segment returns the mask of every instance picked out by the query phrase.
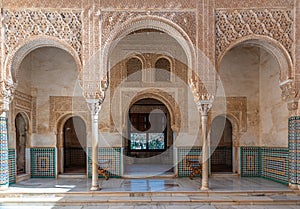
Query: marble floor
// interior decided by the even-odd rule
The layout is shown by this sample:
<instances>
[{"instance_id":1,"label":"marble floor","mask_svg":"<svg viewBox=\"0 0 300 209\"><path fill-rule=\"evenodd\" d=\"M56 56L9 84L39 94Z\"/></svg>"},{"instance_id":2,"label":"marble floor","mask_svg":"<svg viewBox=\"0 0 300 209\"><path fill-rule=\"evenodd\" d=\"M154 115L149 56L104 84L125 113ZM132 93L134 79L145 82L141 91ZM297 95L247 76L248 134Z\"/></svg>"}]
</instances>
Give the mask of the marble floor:
<instances>
[{"instance_id":1,"label":"marble floor","mask_svg":"<svg viewBox=\"0 0 300 209\"><path fill-rule=\"evenodd\" d=\"M102 190L94 192L90 192L91 179L31 179L20 182L10 186L8 190L4 191L0 191L0 209L54 209L58 208L67 209L153 209L300 209L300 192L294 191L285 185L261 178L242 178L235 176L228 176L226 177L211 177L209 181L211 189L208 191L200 191L201 179L196 177L193 181L188 178L159 178L137 179L128 179L112 178L107 181L101 179L99 180Z\"/></svg>"},{"instance_id":2,"label":"marble floor","mask_svg":"<svg viewBox=\"0 0 300 209\"><path fill-rule=\"evenodd\" d=\"M135 165L129 164L125 164L124 167L124 176L129 177L135 178L139 178L143 177L146 178L158 176L174 176L174 169L172 164L168 165L146 164L148 165L142 164L133 164Z\"/></svg>"},{"instance_id":3,"label":"marble floor","mask_svg":"<svg viewBox=\"0 0 300 209\"><path fill-rule=\"evenodd\" d=\"M184 192L202 192L199 189L201 185L201 178L195 178L191 180L188 178L154 178L142 179L110 178L109 180L99 179L99 183L103 190L97 192L177 192L175 191ZM50 193L57 192L55 193L76 192L89 192L91 183L91 179L55 179L34 178L19 182L10 186L6 193L25 192L37 192ZM233 191L237 192L241 191L245 192L252 191L291 191L289 187L285 185L261 178L243 178L235 176L228 177L212 177L209 179L210 185L210 191Z\"/></svg>"}]
</instances>

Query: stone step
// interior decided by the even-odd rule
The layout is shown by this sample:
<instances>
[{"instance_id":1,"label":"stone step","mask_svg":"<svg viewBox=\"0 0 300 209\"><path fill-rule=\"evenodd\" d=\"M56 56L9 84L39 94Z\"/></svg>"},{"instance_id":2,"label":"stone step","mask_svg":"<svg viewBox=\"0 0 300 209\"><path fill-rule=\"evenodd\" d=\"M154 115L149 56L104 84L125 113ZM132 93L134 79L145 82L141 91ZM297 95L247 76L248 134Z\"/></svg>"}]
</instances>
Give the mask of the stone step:
<instances>
[{"instance_id":1,"label":"stone step","mask_svg":"<svg viewBox=\"0 0 300 209\"><path fill-rule=\"evenodd\" d=\"M29 205L62 205L60 206L69 205L88 205L111 204L157 204L207 204L205 203L214 204L247 205L300 205L300 197L299 192L288 191L284 192L267 191L266 193L262 191L258 192L244 192L240 193L236 192L213 192L210 191L206 192L157 192L93 192L51 193L43 193L9 194L0 194L0 202L4 205L20 205L24 204Z\"/></svg>"}]
</instances>

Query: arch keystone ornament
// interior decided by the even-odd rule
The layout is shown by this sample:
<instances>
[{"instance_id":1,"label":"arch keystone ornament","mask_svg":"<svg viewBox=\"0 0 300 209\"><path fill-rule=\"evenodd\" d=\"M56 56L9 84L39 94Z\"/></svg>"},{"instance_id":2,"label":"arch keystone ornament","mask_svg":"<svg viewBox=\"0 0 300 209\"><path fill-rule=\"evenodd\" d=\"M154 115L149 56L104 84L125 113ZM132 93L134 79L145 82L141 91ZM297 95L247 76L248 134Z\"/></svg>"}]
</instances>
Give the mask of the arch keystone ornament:
<instances>
[{"instance_id":1,"label":"arch keystone ornament","mask_svg":"<svg viewBox=\"0 0 300 209\"><path fill-rule=\"evenodd\" d=\"M4 190L8 188L9 182L9 177L8 158L8 123L7 112L9 109L9 105L13 97L13 92L14 94L15 87L12 81L1 81L0 84L0 102L1 106L0 125L0 190Z\"/></svg>"}]
</instances>

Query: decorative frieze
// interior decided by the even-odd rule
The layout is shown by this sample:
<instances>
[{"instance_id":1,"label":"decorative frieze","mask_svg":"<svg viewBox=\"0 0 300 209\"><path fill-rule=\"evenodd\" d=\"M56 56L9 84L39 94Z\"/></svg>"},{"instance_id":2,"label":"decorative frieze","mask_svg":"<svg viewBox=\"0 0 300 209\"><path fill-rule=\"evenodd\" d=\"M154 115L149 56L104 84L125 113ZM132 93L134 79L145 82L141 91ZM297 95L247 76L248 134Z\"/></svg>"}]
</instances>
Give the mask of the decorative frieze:
<instances>
[{"instance_id":1,"label":"decorative frieze","mask_svg":"<svg viewBox=\"0 0 300 209\"><path fill-rule=\"evenodd\" d=\"M65 41L71 46L72 46L77 53L79 57L81 57L82 45L82 15L81 11L65 10L60 11L46 10L34 10L24 9L20 10L14 9L10 9L8 10L4 10L4 16L3 25L5 28L5 41L4 45L5 47L4 51L6 55L13 51L16 47L20 45L27 39L33 36L42 35L55 37L61 40Z\"/></svg>"},{"instance_id":2,"label":"decorative frieze","mask_svg":"<svg viewBox=\"0 0 300 209\"><path fill-rule=\"evenodd\" d=\"M55 131L56 129L57 124L62 117L68 115L77 115L81 117L87 122L86 126L89 127L89 112L87 104L84 98L82 97L61 96L50 96L50 112L49 125L50 131Z\"/></svg>"},{"instance_id":3,"label":"decorative frieze","mask_svg":"<svg viewBox=\"0 0 300 209\"><path fill-rule=\"evenodd\" d=\"M294 33L294 20L293 13L292 9L241 9L237 10L227 9L217 9L216 12L216 56L218 60L222 55L231 44L247 36L253 35L257 35L264 36L271 38L277 41L287 50L291 57L293 53Z\"/></svg>"},{"instance_id":4,"label":"decorative frieze","mask_svg":"<svg viewBox=\"0 0 300 209\"><path fill-rule=\"evenodd\" d=\"M145 19L150 18L153 20L161 18L168 20L176 24L182 28L189 37L194 44L196 39L196 13L194 12L187 11L157 12L148 11L148 12L118 11L106 11L101 13L102 17L102 26L103 30L102 35L102 41L107 42L112 36L117 34L125 28L122 28L126 25L130 25L134 21L140 19ZM152 29L157 29L156 27Z\"/></svg>"}]
</instances>

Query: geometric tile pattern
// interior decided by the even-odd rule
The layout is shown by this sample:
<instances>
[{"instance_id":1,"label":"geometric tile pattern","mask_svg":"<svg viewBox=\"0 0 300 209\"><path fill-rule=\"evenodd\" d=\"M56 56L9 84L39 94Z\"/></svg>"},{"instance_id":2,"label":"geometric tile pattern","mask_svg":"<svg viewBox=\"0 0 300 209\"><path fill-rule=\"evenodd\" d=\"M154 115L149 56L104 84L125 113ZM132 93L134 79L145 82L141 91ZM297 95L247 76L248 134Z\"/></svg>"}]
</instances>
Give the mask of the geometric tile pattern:
<instances>
[{"instance_id":1,"label":"geometric tile pattern","mask_svg":"<svg viewBox=\"0 0 300 209\"><path fill-rule=\"evenodd\" d=\"M261 156L262 164L261 177L262 177L275 181L285 184L289 184L288 183L289 176L288 178L289 171L288 166L289 153L288 148L281 148L267 147L269 148L264 147L262 148L261 149Z\"/></svg>"},{"instance_id":2,"label":"geometric tile pattern","mask_svg":"<svg viewBox=\"0 0 300 209\"><path fill-rule=\"evenodd\" d=\"M296 185L300 185L300 116L296 116L294 117L290 117L289 120L289 132L288 136L289 152L289 183Z\"/></svg>"},{"instance_id":3,"label":"geometric tile pattern","mask_svg":"<svg viewBox=\"0 0 300 209\"><path fill-rule=\"evenodd\" d=\"M121 177L121 171L122 167L121 162L121 154L122 156L121 148L105 147L99 147L98 150L98 159L99 161L103 161L110 160L110 163L107 169L108 173L109 173L109 177L112 177L117 178ZM92 176L91 167L92 169L91 150L92 150L90 146L88 149L88 175L90 179ZM99 178L103 178L103 176L99 174Z\"/></svg>"},{"instance_id":4,"label":"geometric tile pattern","mask_svg":"<svg viewBox=\"0 0 300 209\"><path fill-rule=\"evenodd\" d=\"M56 162L55 148L31 148L30 152L31 156L31 177L34 178L55 178L56 170L55 162Z\"/></svg>"},{"instance_id":5,"label":"geometric tile pattern","mask_svg":"<svg viewBox=\"0 0 300 209\"><path fill-rule=\"evenodd\" d=\"M8 158L8 135L7 122L7 118L5 117L0 117L0 186L7 186L9 183L9 177Z\"/></svg>"},{"instance_id":6,"label":"geometric tile pattern","mask_svg":"<svg viewBox=\"0 0 300 209\"><path fill-rule=\"evenodd\" d=\"M241 147L241 176L244 177L259 177L261 174L261 151L260 147Z\"/></svg>"},{"instance_id":7,"label":"geometric tile pattern","mask_svg":"<svg viewBox=\"0 0 300 209\"><path fill-rule=\"evenodd\" d=\"M9 184L13 184L16 183L16 154L15 149L9 149L8 152L8 157L9 173Z\"/></svg>"},{"instance_id":8,"label":"geometric tile pattern","mask_svg":"<svg viewBox=\"0 0 300 209\"><path fill-rule=\"evenodd\" d=\"M187 165L188 165L187 162L189 160L197 160L201 162L202 148L200 147L179 147L177 148L178 162L178 176L181 177L186 177L190 175L192 171ZM200 175L196 175L194 176L198 176Z\"/></svg>"}]
</instances>

